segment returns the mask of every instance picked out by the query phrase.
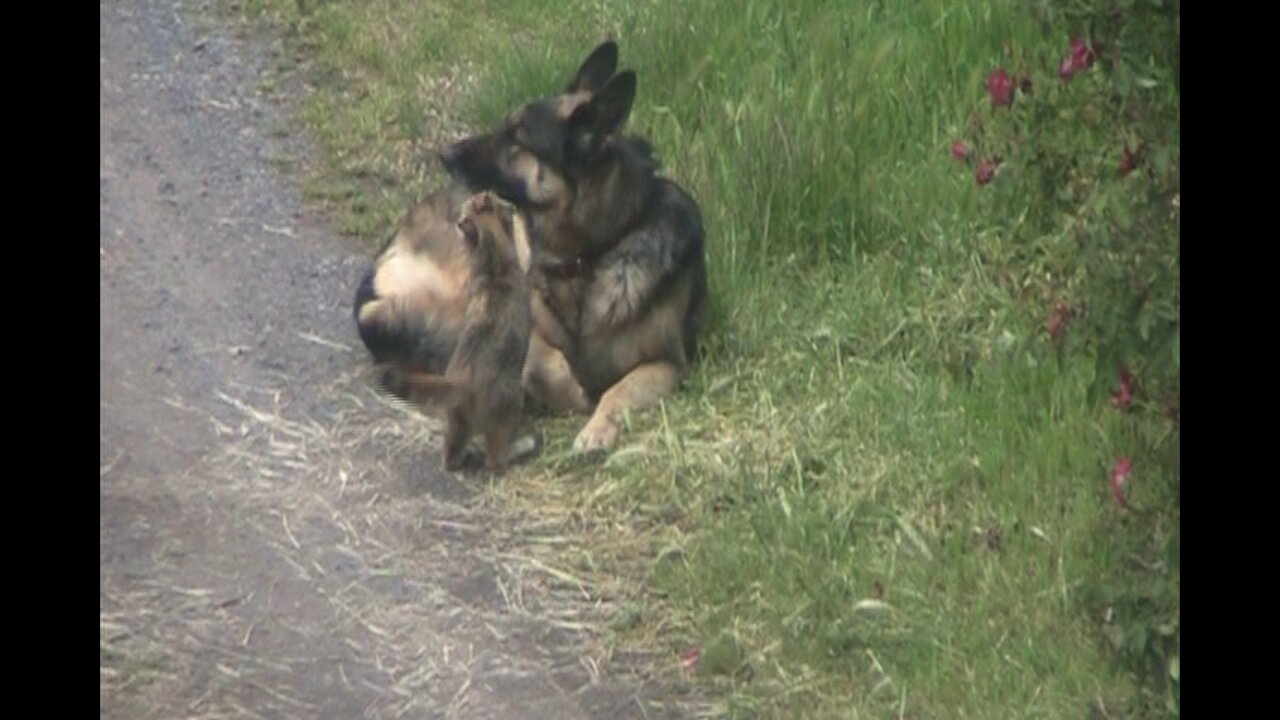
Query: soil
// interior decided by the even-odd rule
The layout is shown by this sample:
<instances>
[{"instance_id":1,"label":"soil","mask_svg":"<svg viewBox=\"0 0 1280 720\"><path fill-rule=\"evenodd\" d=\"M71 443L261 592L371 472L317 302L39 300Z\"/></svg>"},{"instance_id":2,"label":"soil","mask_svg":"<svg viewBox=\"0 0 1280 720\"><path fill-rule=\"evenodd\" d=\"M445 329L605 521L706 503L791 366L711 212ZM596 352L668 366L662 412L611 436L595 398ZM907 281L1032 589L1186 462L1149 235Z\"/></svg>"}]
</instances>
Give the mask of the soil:
<instances>
[{"instance_id":1,"label":"soil","mask_svg":"<svg viewBox=\"0 0 1280 720\"><path fill-rule=\"evenodd\" d=\"M516 531L497 522L476 499L478 479L443 472L434 421L385 400L374 390L349 308L366 257L305 206L296 178L280 168L309 152L304 139L275 132L289 125L285 110L260 96L255 84L270 62L262 43L240 38L206 7L160 0L100 3L100 616L100 704L103 718L596 718L681 716L640 673L641 660L610 657L597 636L579 624L598 597L553 577Z\"/></svg>"}]
</instances>

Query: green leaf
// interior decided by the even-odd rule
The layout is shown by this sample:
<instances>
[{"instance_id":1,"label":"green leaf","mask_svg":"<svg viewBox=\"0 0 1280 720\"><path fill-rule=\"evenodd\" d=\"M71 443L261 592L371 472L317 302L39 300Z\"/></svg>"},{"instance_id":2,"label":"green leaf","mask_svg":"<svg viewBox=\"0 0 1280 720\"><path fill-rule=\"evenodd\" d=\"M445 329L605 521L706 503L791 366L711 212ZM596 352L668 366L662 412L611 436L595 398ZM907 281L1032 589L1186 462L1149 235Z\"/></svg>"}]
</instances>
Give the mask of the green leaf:
<instances>
[{"instance_id":1,"label":"green leaf","mask_svg":"<svg viewBox=\"0 0 1280 720\"><path fill-rule=\"evenodd\" d=\"M1099 403L1118 381L1118 373L1109 346L1100 343L1097 354L1093 381L1090 385L1088 391L1088 399L1091 404Z\"/></svg>"},{"instance_id":2,"label":"green leaf","mask_svg":"<svg viewBox=\"0 0 1280 720\"><path fill-rule=\"evenodd\" d=\"M1116 224L1121 230L1128 231L1132 228L1132 217L1129 208L1126 203L1122 202L1110 203Z\"/></svg>"},{"instance_id":3,"label":"green leaf","mask_svg":"<svg viewBox=\"0 0 1280 720\"><path fill-rule=\"evenodd\" d=\"M1126 63L1122 62L1116 66L1113 76L1113 86L1117 93L1123 98L1128 98L1132 90L1134 75Z\"/></svg>"},{"instance_id":4,"label":"green leaf","mask_svg":"<svg viewBox=\"0 0 1280 720\"><path fill-rule=\"evenodd\" d=\"M785 516L789 521L792 517L792 508L787 498L785 490L781 487L777 487L777 493L781 507Z\"/></svg>"},{"instance_id":5,"label":"green leaf","mask_svg":"<svg viewBox=\"0 0 1280 720\"><path fill-rule=\"evenodd\" d=\"M1171 162L1170 153L1167 148L1161 148L1154 156L1154 163L1158 174L1163 175L1168 172Z\"/></svg>"},{"instance_id":6,"label":"green leaf","mask_svg":"<svg viewBox=\"0 0 1280 720\"><path fill-rule=\"evenodd\" d=\"M1148 641L1148 631L1146 627L1140 625L1135 628L1130 639L1130 649L1134 652L1140 652L1146 649Z\"/></svg>"},{"instance_id":7,"label":"green leaf","mask_svg":"<svg viewBox=\"0 0 1280 720\"><path fill-rule=\"evenodd\" d=\"M1168 671L1171 679L1175 682L1180 682L1180 660L1178 655L1174 655L1169 662L1169 667Z\"/></svg>"},{"instance_id":8,"label":"green leaf","mask_svg":"<svg viewBox=\"0 0 1280 720\"><path fill-rule=\"evenodd\" d=\"M1013 333L1006 329L1001 334L997 339L997 344L1002 352L1008 352L1013 348L1017 341L1017 337Z\"/></svg>"},{"instance_id":9,"label":"green leaf","mask_svg":"<svg viewBox=\"0 0 1280 720\"><path fill-rule=\"evenodd\" d=\"M1113 647L1117 650L1121 650L1123 647L1125 639L1125 635L1122 628L1118 626L1110 626L1105 632Z\"/></svg>"},{"instance_id":10,"label":"green leaf","mask_svg":"<svg viewBox=\"0 0 1280 720\"><path fill-rule=\"evenodd\" d=\"M735 637L727 633L723 633L702 648L698 670L702 673L716 675L726 675L734 673L745 660L745 653Z\"/></svg>"}]
</instances>

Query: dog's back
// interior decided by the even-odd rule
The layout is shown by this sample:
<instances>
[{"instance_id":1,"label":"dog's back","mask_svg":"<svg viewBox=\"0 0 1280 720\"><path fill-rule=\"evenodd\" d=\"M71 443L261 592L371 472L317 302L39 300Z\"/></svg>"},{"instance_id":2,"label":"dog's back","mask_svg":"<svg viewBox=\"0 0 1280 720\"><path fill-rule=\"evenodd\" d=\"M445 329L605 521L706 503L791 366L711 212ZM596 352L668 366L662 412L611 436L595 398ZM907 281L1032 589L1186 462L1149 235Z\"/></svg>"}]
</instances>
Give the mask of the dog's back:
<instances>
[{"instance_id":1,"label":"dog's back","mask_svg":"<svg viewBox=\"0 0 1280 720\"><path fill-rule=\"evenodd\" d=\"M396 231L364 274L356 293L354 312L360 337L376 363L393 363L428 372L442 373L453 353L461 329L466 305L465 288L468 280L469 258L457 235L456 222L469 192L458 186L452 186L430 195L406 213Z\"/></svg>"},{"instance_id":2,"label":"dog's back","mask_svg":"<svg viewBox=\"0 0 1280 720\"><path fill-rule=\"evenodd\" d=\"M443 373L460 340L467 303L465 289L470 271L456 227L463 203L477 190L491 189L491 183L464 183L455 178L452 186L436 191L406 213L396 232L365 272L357 287L353 311L360 337L376 364L427 373ZM606 41L593 49L554 101L567 111L584 102L616 71L619 49L614 41ZM401 379L393 373L383 378L384 388L407 400ZM449 164L446 151L441 158L447 168Z\"/></svg>"}]
</instances>

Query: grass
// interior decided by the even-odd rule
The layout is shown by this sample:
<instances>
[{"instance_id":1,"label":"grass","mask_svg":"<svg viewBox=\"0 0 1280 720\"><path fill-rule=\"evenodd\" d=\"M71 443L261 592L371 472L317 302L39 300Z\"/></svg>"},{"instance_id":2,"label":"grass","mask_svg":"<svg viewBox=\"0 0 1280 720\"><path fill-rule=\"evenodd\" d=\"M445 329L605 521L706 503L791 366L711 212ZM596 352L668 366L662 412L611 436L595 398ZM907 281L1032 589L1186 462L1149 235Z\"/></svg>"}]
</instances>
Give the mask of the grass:
<instances>
[{"instance_id":1,"label":"grass","mask_svg":"<svg viewBox=\"0 0 1280 720\"><path fill-rule=\"evenodd\" d=\"M430 151L450 134L488 124L520 102L555 90L606 32L620 39L623 65L638 70L641 89L630 127L655 141L669 173L699 197L705 211L714 313L706 355L680 396L633 420L620 448L600 465L564 455L581 420L552 419L547 457L492 490L496 507L514 508L575 539L563 553L575 573L603 578L624 603L612 626L617 643L665 648L673 674L686 647L701 648L697 674L731 716L976 718L1122 716L1135 678L1115 662L1093 598L1108 578L1170 577L1176 603L1177 482L1134 475L1131 500L1136 507L1175 507L1155 532L1174 536L1174 556L1154 571L1118 540L1129 521L1112 502L1106 474L1115 456L1130 455L1141 469L1178 441L1163 421L1126 418L1086 399L1095 366L1089 358L1057 357L996 277L1009 242L985 219L982 192L948 155L1006 42L1025 48L1062 43L1017 2L910 0L838 3L719 0L690 4L570 0L309 3L261 0L239 4L244 15L271 23L287 38L285 61L306 63L314 83L299 115L323 150L323 164L307 179L311 196L341 210L342 226L373 248L405 208L439 179Z\"/></svg>"}]
</instances>

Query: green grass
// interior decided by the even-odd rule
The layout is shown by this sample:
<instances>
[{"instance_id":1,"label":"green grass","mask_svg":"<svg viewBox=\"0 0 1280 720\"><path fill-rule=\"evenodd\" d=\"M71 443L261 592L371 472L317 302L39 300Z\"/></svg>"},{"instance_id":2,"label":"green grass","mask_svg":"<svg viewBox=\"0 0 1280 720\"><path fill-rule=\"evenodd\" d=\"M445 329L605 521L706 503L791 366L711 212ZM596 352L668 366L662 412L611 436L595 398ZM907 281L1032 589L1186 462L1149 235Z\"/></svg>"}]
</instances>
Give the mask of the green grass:
<instances>
[{"instance_id":1,"label":"green grass","mask_svg":"<svg viewBox=\"0 0 1280 720\"><path fill-rule=\"evenodd\" d=\"M518 103L556 90L606 32L620 39L623 66L637 69L641 85L630 127L655 141L668 173L692 191L705 208L714 313L706 355L680 396L636 419L609 461L595 466L562 456L581 420L551 419L549 453L537 466L494 491L521 508L553 517L579 541L566 552L580 571L612 579L627 603L614 625L617 641L668 649L671 672L685 647L702 647L699 676L730 715L782 717L1085 717L1093 707L1121 717L1135 680L1110 654L1113 629L1098 618L1110 586L1159 576L1178 590L1176 437L1163 421L1130 418L1086 400L1095 365L1088 358L1058 357L995 276L1009 244L985 217L982 192L948 154L1008 43L1029 48L1062 44L1061 30L1047 36L1022 3L984 0L895 0L838 3L719 0L688 4L594 0L494 2L293 2L244 2L243 13L272 21L288 40L289 58L308 62L315 87L300 116L324 150L324 163L308 181L312 197L342 209L342 226L374 246L401 212L440 179L429 153L448 134L491 123ZM1134 550L1132 520L1114 506L1106 478L1112 459L1133 456L1132 504L1165 509L1148 527L1173 538L1173 557L1155 563Z\"/></svg>"}]
</instances>

